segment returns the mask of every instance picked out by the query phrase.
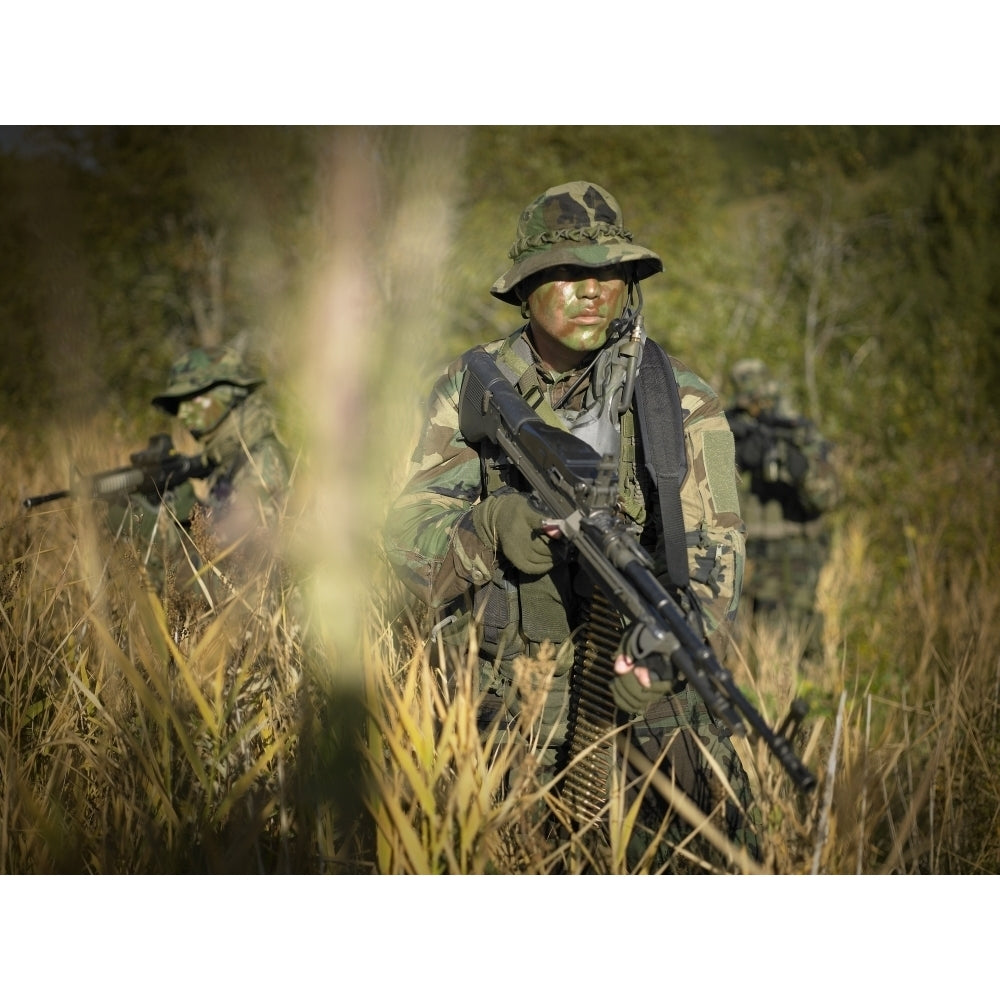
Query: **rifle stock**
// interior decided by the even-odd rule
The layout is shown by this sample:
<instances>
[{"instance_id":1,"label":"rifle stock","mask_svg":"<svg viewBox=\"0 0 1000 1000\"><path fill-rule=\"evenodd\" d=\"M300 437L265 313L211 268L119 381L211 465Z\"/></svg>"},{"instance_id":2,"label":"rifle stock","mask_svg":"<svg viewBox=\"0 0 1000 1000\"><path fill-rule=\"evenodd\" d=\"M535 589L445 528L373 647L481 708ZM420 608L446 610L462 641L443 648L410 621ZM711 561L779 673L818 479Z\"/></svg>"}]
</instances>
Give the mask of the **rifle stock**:
<instances>
[{"instance_id":1,"label":"rifle stock","mask_svg":"<svg viewBox=\"0 0 1000 1000\"><path fill-rule=\"evenodd\" d=\"M630 622L623 639L624 651L640 664L662 657L700 694L707 704L737 735L751 734L763 740L801 791L812 791L817 781L796 755L783 732L774 732L738 688L729 671L719 662L709 644L693 630L682 607L654 575L651 558L613 513L617 497L617 462L612 456L601 457L595 450L566 431L546 424L513 388L487 352L479 348L469 353L459 401L459 422L462 435L473 444L488 438L500 447L533 490L538 505L553 519L609 600Z\"/></svg>"},{"instance_id":2,"label":"rifle stock","mask_svg":"<svg viewBox=\"0 0 1000 1000\"><path fill-rule=\"evenodd\" d=\"M138 492L157 503L169 489L173 489L192 478L203 478L209 475L216 465L202 455L187 456L176 453L170 435L158 434L150 437L148 447L130 456L131 465L87 477L71 488L25 498L22 503L25 509L31 509L52 501L68 497L90 499L109 499Z\"/></svg>"}]
</instances>

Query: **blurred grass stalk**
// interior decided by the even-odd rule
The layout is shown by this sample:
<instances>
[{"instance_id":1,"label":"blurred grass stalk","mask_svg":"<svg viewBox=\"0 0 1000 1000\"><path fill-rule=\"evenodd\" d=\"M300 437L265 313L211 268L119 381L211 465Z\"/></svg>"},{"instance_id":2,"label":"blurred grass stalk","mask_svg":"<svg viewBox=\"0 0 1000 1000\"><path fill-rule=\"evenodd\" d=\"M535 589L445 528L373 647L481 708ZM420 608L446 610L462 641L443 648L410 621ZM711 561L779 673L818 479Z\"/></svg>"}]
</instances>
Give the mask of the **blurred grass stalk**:
<instances>
[{"instance_id":1,"label":"blurred grass stalk","mask_svg":"<svg viewBox=\"0 0 1000 1000\"><path fill-rule=\"evenodd\" d=\"M337 129L332 130L319 158L317 269L308 282L297 360L297 402L304 426L302 487L307 512L288 544L306 594L312 631L312 674L320 695L311 778L317 816L330 815L330 823L316 821L319 857L342 858L344 828L363 829L369 821L365 814L366 778L362 741L367 722L365 699L366 619L374 592L384 589L385 580L378 581L381 528L413 447L426 359L447 324L442 292L464 149L464 131L452 128Z\"/></svg>"},{"instance_id":2,"label":"blurred grass stalk","mask_svg":"<svg viewBox=\"0 0 1000 1000\"><path fill-rule=\"evenodd\" d=\"M373 577L378 534L412 446L421 360L447 323L442 296L444 263L448 254L464 144L463 131L455 128L415 128L376 133L365 130L335 130L327 152L325 194L321 210L322 265L314 281L307 308L300 362L301 405L307 407L307 453L310 457L312 514L296 544L299 561L308 569L314 618L328 656L329 681L360 693L363 686L362 625L366 594Z\"/></svg>"}]
</instances>

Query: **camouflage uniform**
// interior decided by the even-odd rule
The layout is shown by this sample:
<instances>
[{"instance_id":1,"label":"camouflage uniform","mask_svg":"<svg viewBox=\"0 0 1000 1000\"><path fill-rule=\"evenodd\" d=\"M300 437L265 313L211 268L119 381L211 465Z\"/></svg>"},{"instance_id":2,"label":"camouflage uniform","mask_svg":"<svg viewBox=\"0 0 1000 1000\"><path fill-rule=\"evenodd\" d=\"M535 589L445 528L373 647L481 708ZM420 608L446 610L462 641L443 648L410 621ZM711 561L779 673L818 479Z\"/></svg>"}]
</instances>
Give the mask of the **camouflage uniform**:
<instances>
[{"instance_id":1,"label":"camouflage uniform","mask_svg":"<svg viewBox=\"0 0 1000 1000\"><path fill-rule=\"evenodd\" d=\"M499 711L512 726L521 702L515 664L537 659L547 642L555 646L555 672L543 709L542 767L555 769L563 757L573 651L573 633L587 585L571 560L558 560L551 571L538 576L523 575L476 533L473 510L488 495L524 486L489 443L472 446L460 434L458 404L465 368L460 357L437 379L430 396L422 437L413 455L409 481L390 512L385 533L387 554L405 585L449 624L441 631L445 640L467 648L469 623L478 625L479 687L484 696L484 726ZM744 531L738 508L732 438L720 402L707 384L679 360L669 358L680 392L687 466L681 497L692 590L699 601L706 631L734 617L740 590L744 556ZM523 212L511 256L515 265L493 285L492 294L504 301L518 303L517 286L525 278L558 264L575 264L593 268L623 262L636 282L663 269L658 256L635 243L623 228L618 203L599 186L576 181L541 195ZM631 716L631 739L653 760L671 737L679 737L667 761L677 780L706 812L715 804L709 770L692 740L699 739L719 762L747 811L751 803L745 775L727 734L692 690L685 688ZM505 338L484 345L544 420L572 431L571 415L581 411L599 364L581 371L554 372L540 362L526 325ZM634 402L620 419L619 512L644 547L653 554L660 575L666 570L658 500L645 462ZM755 837L740 809L728 807L725 825L730 836L756 850ZM644 822L655 830L664 808L647 794Z\"/></svg>"},{"instance_id":2,"label":"camouflage uniform","mask_svg":"<svg viewBox=\"0 0 1000 1000\"><path fill-rule=\"evenodd\" d=\"M185 401L215 393L222 397L219 422L207 429L188 428L216 467L196 490L189 480L155 507L141 496L130 497L130 518L133 537L146 543L159 534L159 560L173 562L177 569L190 560L199 565L205 557L213 559L235 545L235 560L244 566L270 552L272 538L288 485L289 465L285 448L278 437L274 417L263 397L256 392L266 381L250 369L232 348L195 348L181 357L171 368L167 390L152 399L153 405L176 418Z\"/></svg>"},{"instance_id":3,"label":"camouflage uniform","mask_svg":"<svg viewBox=\"0 0 1000 1000\"><path fill-rule=\"evenodd\" d=\"M752 614L774 620L784 619L805 630L807 655L818 653L823 621L814 604L819 576L828 555L829 537L822 515L833 507L839 498L838 481L831 458L831 446L814 425L791 408L765 364L758 359L744 359L732 368L733 399L727 412L736 440L737 465L740 471L740 503L747 530L747 573L743 593L751 603Z\"/></svg>"}]
</instances>

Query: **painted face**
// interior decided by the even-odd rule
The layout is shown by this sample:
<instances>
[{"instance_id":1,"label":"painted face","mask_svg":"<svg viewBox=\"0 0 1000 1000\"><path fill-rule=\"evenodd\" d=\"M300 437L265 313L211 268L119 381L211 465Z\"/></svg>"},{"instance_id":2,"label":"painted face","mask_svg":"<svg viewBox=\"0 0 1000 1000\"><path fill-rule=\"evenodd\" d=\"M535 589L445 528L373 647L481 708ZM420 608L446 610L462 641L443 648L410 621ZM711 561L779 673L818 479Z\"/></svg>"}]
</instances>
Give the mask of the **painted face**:
<instances>
[{"instance_id":1,"label":"painted face","mask_svg":"<svg viewBox=\"0 0 1000 1000\"><path fill-rule=\"evenodd\" d=\"M626 289L625 270L620 266L615 265L599 269L588 269L577 267L560 267L547 270L539 275L541 282L530 291L527 298L533 335L540 353L545 359L547 346L559 354L571 353L584 354L602 347L606 342L609 323L621 315L624 306Z\"/></svg>"},{"instance_id":2,"label":"painted face","mask_svg":"<svg viewBox=\"0 0 1000 1000\"><path fill-rule=\"evenodd\" d=\"M195 438L202 436L215 428L226 415L231 407L232 399L231 386L221 385L208 390L200 395L184 400L179 404L177 416Z\"/></svg>"}]
</instances>

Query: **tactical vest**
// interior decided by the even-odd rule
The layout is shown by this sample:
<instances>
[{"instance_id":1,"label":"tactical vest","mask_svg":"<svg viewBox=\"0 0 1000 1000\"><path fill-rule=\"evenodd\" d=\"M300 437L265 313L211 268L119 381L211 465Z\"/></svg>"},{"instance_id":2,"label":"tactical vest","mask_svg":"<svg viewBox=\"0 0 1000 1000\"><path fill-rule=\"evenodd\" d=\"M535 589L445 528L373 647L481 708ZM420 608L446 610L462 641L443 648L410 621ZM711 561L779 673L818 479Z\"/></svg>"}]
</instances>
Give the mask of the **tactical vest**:
<instances>
[{"instance_id":1,"label":"tactical vest","mask_svg":"<svg viewBox=\"0 0 1000 1000\"><path fill-rule=\"evenodd\" d=\"M659 344L646 340L632 404L621 416L621 438L619 458L619 508L644 546L651 549L654 539L663 543L670 586L690 598L687 551L679 489L686 472L683 423L679 392L669 359ZM480 658L499 670L502 680L509 680L511 662L519 655L538 656L542 642L552 641L558 649L556 675L568 670L573 658L571 638L575 608L590 591L590 585L570 559L562 559L548 575L524 577L510 565L496 571L492 580L475 591L473 612L481 625ZM499 369L546 423L564 430L569 429L552 407L520 331L502 344L495 358ZM484 497L510 487L523 491L527 487L500 447L486 440L478 446ZM659 500L650 510L647 503L655 497Z\"/></svg>"}]
</instances>

